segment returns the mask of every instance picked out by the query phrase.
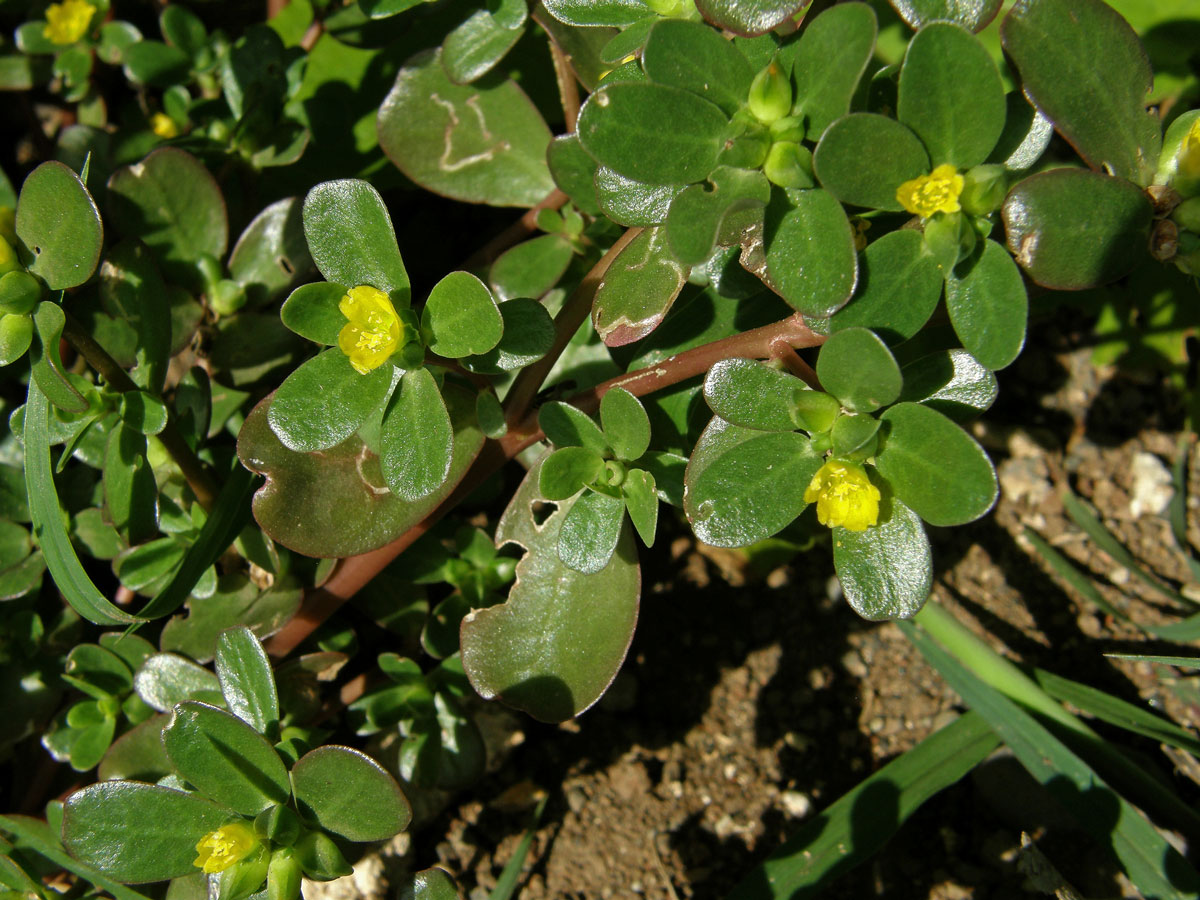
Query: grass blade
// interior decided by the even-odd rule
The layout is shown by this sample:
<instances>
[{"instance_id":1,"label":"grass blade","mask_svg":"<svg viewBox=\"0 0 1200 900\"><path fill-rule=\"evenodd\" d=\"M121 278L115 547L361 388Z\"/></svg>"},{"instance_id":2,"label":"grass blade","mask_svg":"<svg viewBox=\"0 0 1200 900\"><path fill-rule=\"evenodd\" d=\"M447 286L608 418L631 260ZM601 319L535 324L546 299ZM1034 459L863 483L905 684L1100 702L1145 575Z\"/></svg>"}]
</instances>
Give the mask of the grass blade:
<instances>
[{"instance_id":1,"label":"grass blade","mask_svg":"<svg viewBox=\"0 0 1200 900\"><path fill-rule=\"evenodd\" d=\"M54 483L48 432L49 402L35 380L31 377L25 411L24 434L26 487L33 530L37 536L50 574L69 605L84 618L96 624L108 626L136 623L138 619L110 603L96 587L84 569L69 539L60 509L57 490Z\"/></svg>"},{"instance_id":2,"label":"grass blade","mask_svg":"<svg viewBox=\"0 0 1200 900\"><path fill-rule=\"evenodd\" d=\"M1149 662L1187 668L1200 668L1200 657L1191 657L1113 653L1106 653L1105 656L1110 658Z\"/></svg>"},{"instance_id":3,"label":"grass blade","mask_svg":"<svg viewBox=\"0 0 1200 900\"><path fill-rule=\"evenodd\" d=\"M1070 517L1092 540L1102 550L1150 587L1177 604L1195 606L1194 602L1189 600L1177 591L1165 585L1146 571L1128 549L1115 538L1095 515L1068 489L1061 496L1064 508Z\"/></svg>"},{"instance_id":4,"label":"grass blade","mask_svg":"<svg viewBox=\"0 0 1200 900\"><path fill-rule=\"evenodd\" d=\"M489 900L510 900L516 887L527 856L531 848L537 827L548 799L547 795L542 797L535 809L531 823L512 857L505 866L489 896Z\"/></svg>"},{"instance_id":5,"label":"grass blade","mask_svg":"<svg viewBox=\"0 0 1200 900\"><path fill-rule=\"evenodd\" d=\"M0 829L13 835L18 846L27 848L66 870L108 892L116 900L149 900L144 895L108 878L97 870L76 860L65 851L48 825L41 820L19 815L0 815Z\"/></svg>"},{"instance_id":6,"label":"grass blade","mask_svg":"<svg viewBox=\"0 0 1200 900\"><path fill-rule=\"evenodd\" d=\"M1097 689L1040 669L1033 669L1032 674L1037 683L1056 700L1067 703L1088 715L1130 731L1200 756L1200 741L1187 730L1156 714ZM1200 658L1193 658L1189 663L1194 667L1200 667ZM1159 661L1156 657L1150 661Z\"/></svg>"},{"instance_id":7,"label":"grass blade","mask_svg":"<svg viewBox=\"0 0 1200 900\"><path fill-rule=\"evenodd\" d=\"M788 841L737 885L726 900L757 900L769 898L789 898L793 900L816 897L830 882L871 857L927 799L960 779L990 754L1000 742L981 717L969 711L866 779L802 826Z\"/></svg>"},{"instance_id":8,"label":"grass blade","mask_svg":"<svg viewBox=\"0 0 1200 900\"><path fill-rule=\"evenodd\" d=\"M1024 536L1057 576L1072 590L1107 614L1132 624L1153 637L1184 642L1200 639L1200 614L1195 614L1177 622L1164 625L1146 625L1133 620L1127 613L1112 605L1097 588L1091 577L1082 571L1037 533L1026 526Z\"/></svg>"},{"instance_id":9,"label":"grass blade","mask_svg":"<svg viewBox=\"0 0 1200 900\"><path fill-rule=\"evenodd\" d=\"M1200 897L1200 876L1135 807L1109 787L1097 773L1020 706L975 675L930 636L911 622L897 623L925 657L974 711L979 712L1032 776L1042 784L1102 846L1110 847L1131 880L1144 896L1162 900L1182 900Z\"/></svg>"},{"instance_id":10,"label":"grass blade","mask_svg":"<svg viewBox=\"0 0 1200 900\"><path fill-rule=\"evenodd\" d=\"M1193 553L1187 535L1187 498L1188 468L1190 449L1194 436L1191 431L1185 431L1178 439L1176 457L1172 467L1173 493L1168 505L1168 519L1175 542L1179 550L1184 557L1194 580L1200 581L1200 562Z\"/></svg>"}]
</instances>

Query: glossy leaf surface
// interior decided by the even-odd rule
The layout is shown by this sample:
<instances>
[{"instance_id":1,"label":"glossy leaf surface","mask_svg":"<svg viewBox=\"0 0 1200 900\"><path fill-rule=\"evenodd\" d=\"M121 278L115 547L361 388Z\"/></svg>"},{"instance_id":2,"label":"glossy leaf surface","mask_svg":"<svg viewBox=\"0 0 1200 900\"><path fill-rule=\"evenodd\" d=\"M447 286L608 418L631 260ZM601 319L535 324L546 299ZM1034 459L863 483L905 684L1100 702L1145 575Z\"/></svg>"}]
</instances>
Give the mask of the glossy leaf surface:
<instances>
[{"instance_id":1,"label":"glossy leaf surface","mask_svg":"<svg viewBox=\"0 0 1200 900\"><path fill-rule=\"evenodd\" d=\"M741 35L752 36L766 33L799 11L805 5L804 0L699 0L695 6L709 23Z\"/></svg>"},{"instance_id":2,"label":"glossy leaf surface","mask_svg":"<svg viewBox=\"0 0 1200 900\"><path fill-rule=\"evenodd\" d=\"M391 295L393 302L407 305L409 297L409 280L396 240L391 218L379 193L368 183L355 178L319 184L310 190L304 201L302 215L304 231L312 258L325 280L348 288L369 285Z\"/></svg>"},{"instance_id":3,"label":"glossy leaf surface","mask_svg":"<svg viewBox=\"0 0 1200 900\"><path fill-rule=\"evenodd\" d=\"M396 781L375 761L358 750L329 744L304 755L292 768L291 779L298 806L302 814L328 831L347 840L360 842L386 840L405 828L413 816L411 807Z\"/></svg>"},{"instance_id":4,"label":"glossy leaf surface","mask_svg":"<svg viewBox=\"0 0 1200 900\"><path fill-rule=\"evenodd\" d=\"M472 274L461 272L452 272L441 279L431 290L422 313L422 329L430 336L429 349L437 355L453 359L486 353L498 344L503 332L503 321L495 300L485 284Z\"/></svg>"},{"instance_id":5,"label":"glossy leaf surface","mask_svg":"<svg viewBox=\"0 0 1200 900\"><path fill-rule=\"evenodd\" d=\"M379 111L378 126L381 147L405 175L426 189L461 201L503 206L532 207L555 188L545 158L551 135L543 119L517 84L510 79L487 84L456 85L448 78L436 50L413 57L399 73L395 84Z\"/></svg>"},{"instance_id":6,"label":"glossy leaf surface","mask_svg":"<svg viewBox=\"0 0 1200 900\"><path fill-rule=\"evenodd\" d=\"M954 421L965 422L973 419L992 405L998 395L998 383L992 371L984 367L965 350L957 349L930 354L905 365L902 370L904 385L900 400L920 403L938 411Z\"/></svg>"},{"instance_id":7,"label":"glossy leaf surface","mask_svg":"<svg viewBox=\"0 0 1200 900\"><path fill-rule=\"evenodd\" d=\"M936 307L942 291L943 279L936 260L927 250L920 233L913 230L897 230L871 242L859 256L859 281L852 301L834 313L830 321L831 332L853 327L869 328L891 345L913 337L928 320Z\"/></svg>"},{"instance_id":8,"label":"glossy leaf surface","mask_svg":"<svg viewBox=\"0 0 1200 900\"><path fill-rule=\"evenodd\" d=\"M1024 345L1028 303L1024 283L1018 268L1005 248L996 242L987 240L980 257L959 265L946 281L946 306L956 333L966 350L983 365L992 370L1004 368L1015 360Z\"/></svg>"},{"instance_id":9,"label":"glossy leaf surface","mask_svg":"<svg viewBox=\"0 0 1200 900\"><path fill-rule=\"evenodd\" d=\"M1025 92L1092 167L1145 186L1155 169L1161 144L1160 125L1145 109L1153 76L1144 48L1128 22L1101 0L1019 0L1005 19L1001 31L1004 49L1013 60L1021 76Z\"/></svg>"},{"instance_id":10,"label":"glossy leaf surface","mask_svg":"<svg viewBox=\"0 0 1200 900\"><path fill-rule=\"evenodd\" d=\"M236 716L212 706L194 701L186 701L176 706L171 721L163 728L163 743L167 753L179 774L203 794L245 815L252 816L273 805L286 803L290 795L287 769L273 747L249 725Z\"/></svg>"},{"instance_id":11,"label":"glossy leaf surface","mask_svg":"<svg viewBox=\"0 0 1200 900\"><path fill-rule=\"evenodd\" d=\"M37 167L25 180L17 203L15 229L17 236L34 258L28 265L29 270L43 279L51 290L60 290L80 285L89 278L97 266L103 239L103 229L98 209L89 192L74 172L61 162L48 161Z\"/></svg>"},{"instance_id":12,"label":"glossy leaf surface","mask_svg":"<svg viewBox=\"0 0 1200 900\"><path fill-rule=\"evenodd\" d=\"M453 461L454 441L453 424L440 390L430 371L423 367L405 372L385 411L380 433L380 469L386 484L400 500L415 502L436 493L445 483L450 474Z\"/></svg>"},{"instance_id":13,"label":"glossy leaf surface","mask_svg":"<svg viewBox=\"0 0 1200 900\"><path fill-rule=\"evenodd\" d=\"M823 387L845 406L859 412L872 412L891 403L900 395L902 380L899 366L883 341L868 329L856 327L836 332L822 346L817 365L817 373Z\"/></svg>"},{"instance_id":14,"label":"glossy leaf surface","mask_svg":"<svg viewBox=\"0 0 1200 900\"><path fill-rule=\"evenodd\" d=\"M834 565L846 599L861 617L874 621L912 617L924 605L932 586L932 558L929 542L920 518L895 498L887 498L882 505L880 523L858 533L841 527L833 529L833 553Z\"/></svg>"},{"instance_id":15,"label":"glossy leaf surface","mask_svg":"<svg viewBox=\"0 0 1200 900\"><path fill-rule=\"evenodd\" d=\"M603 695L623 662L637 619L640 578L630 527L624 526L614 554L603 570L589 576L568 568L558 556L559 536L572 501L559 501L552 514L539 524L535 513L542 502L538 490L538 466L533 467L503 515L496 534L497 545L514 542L527 550L517 565L516 578L506 603L469 613L462 623L462 662L473 687L485 698L497 697L543 721L561 721L579 714Z\"/></svg>"},{"instance_id":16,"label":"glossy leaf surface","mask_svg":"<svg viewBox=\"0 0 1200 900\"><path fill-rule=\"evenodd\" d=\"M593 301L592 323L607 346L621 346L639 340L649 334L661 323L685 284L688 270L678 262L669 250L666 228L649 228L637 235L619 254L606 271Z\"/></svg>"},{"instance_id":17,"label":"glossy leaf surface","mask_svg":"<svg viewBox=\"0 0 1200 900\"><path fill-rule=\"evenodd\" d=\"M794 431L798 425L793 418L793 394L803 386L795 377L755 360L747 359L726 359L711 366L704 383L704 398L715 414L725 421L744 428L766 431Z\"/></svg>"},{"instance_id":18,"label":"glossy leaf surface","mask_svg":"<svg viewBox=\"0 0 1200 900\"><path fill-rule=\"evenodd\" d=\"M600 420L605 437L618 459L630 461L639 459L649 447L651 436L651 424L643 406L637 398L624 388L616 387L605 392L600 402Z\"/></svg>"},{"instance_id":19,"label":"glossy leaf surface","mask_svg":"<svg viewBox=\"0 0 1200 900\"><path fill-rule=\"evenodd\" d=\"M1054 169L1028 177L1012 189L1002 207L1009 251L1036 283L1053 289L1077 290L1110 282L1130 272L1145 256L1153 209L1141 190L1127 180L1077 169Z\"/></svg>"},{"instance_id":20,"label":"glossy leaf surface","mask_svg":"<svg viewBox=\"0 0 1200 900\"><path fill-rule=\"evenodd\" d=\"M763 432L739 427L714 418L702 435L690 459L685 478L684 509L696 535L705 543L722 547L746 546L777 533L805 509L804 492L822 463L822 458L813 451L808 437L792 432Z\"/></svg>"},{"instance_id":21,"label":"glossy leaf surface","mask_svg":"<svg viewBox=\"0 0 1200 900\"><path fill-rule=\"evenodd\" d=\"M881 210L900 211L903 207L895 196L900 184L930 172L929 157L920 139L902 123L873 113L851 113L830 125L821 138L814 154L815 172L822 185L844 203Z\"/></svg>"},{"instance_id":22,"label":"glossy leaf surface","mask_svg":"<svg viewBox=\"0 0 1200 900\"><path fill-rule=\"evenodd\" d=\"M108 184L108 210L117 230L128 236L139 238L157 253L164 273L173 281L191 287L201 287L202 281L194 264L205 254L219 258L224 255L229 240L225 201L215 180L201 162L183 150L168 147L155 150L139 163L119 169L110 178Z\"/></svg>"},{"instance_id":23,"label":"glossy leaf surface","mask_svg":"<svg viewBox=\"0 0 1200 900\"><path fill-rule=\"evenodd\" d=\"M982 42L963 27L947 22L935 22L922 27L909 43L899 79L898 119L912 129L923 142L933 165L949 164L960 170L968 169L984 161L995 146L1004 126L1006 113L1004 88L994 62Z\"/></svg>"},{"instance_id":24,"label":"glossy leaf surface","mask_svg":"<svg viewBox=\"0 0 1200 900\"><path fill-rule=\"evenodd\" d=\"M242 626L225 629L217 638L215 650L215 668L227 705L232 713L255 729L260 734L269 735L279 721L279 703L271 664L258 640L248 627Z\"/></svg>"},{"instance_id":25,"label":"glossy leaf surface","mask_svg":"<svg viewBox=\"0 0 1200 900\"><path fill-rule=\"evenodd\" d=\"M231 811L195 795L164 787L134 782L113 781L94 784L72 794L65 803L63 819L63 843L75 858L122 882L140 883L164 880L194 873L195 844L207 833L215 830L228 820Z\"/></svg>"},{"instance_id":26,"label":"glossy leaf surface","mask_svg":"<svg viewBox=\"0 0 1200 900\"><path fill-rule=\"evenodd\" d=\"M892 6L905 22L913 29L918 29L927 24L936 21L952 21L973 32L979 32L993 20L1003 5L1002 0L890 0Z\"/></svg>"},{"instance_id":27,"label":"glossy leaf surface","mask_svg":"<svg viewBox=\"0 0 1200 900\"><path fill-rule=\"evenodd\" d=\"M768 280L791 306L806 317L826 317L847 303L854 291L857 279L857 260L851 227L842 206L832 192L815 189L788 193L775 192L765 214L764 236Z\"/></svg>"},{"instance_id":28,"label":"glossy leaf surface","mask_svg":"<svg viewBox=\"0 0 1200 900\"><path fill-rule=\"evenodd\" d=\"M586 489L582 494L575 498L563 521L559 532L558 551L560 560L572 570L586 574L597 574L608 565L616 549L624 527L624 503L621 498Z\"/></svg>"},{"instance_id":29,"label":"glossy leaf surface","mask_svg":"<svg viewBox=\"0 0 1200 900\"><path fill-rule=\"evenodd\" d=\"M652 184L685 184L705 179L714 169L729 126L726 116L717 106L686 90L659 84L626 82L607 85L590 96L580 111L578 133L583 147L603 165L628 178Z\"/></svg>"},{"instance_id":30,"label":"glossy leaf surface","mask_svg":"<svg viewBox=\"0 0 1200 900\"><path fill-rule=\"evenodd\" d=\"M323 352L294 371L276 391L270 407L269 421L275 433L287 448L300 452L322 451L338 445L351 436L383 401L392 387L395 369L388 363L363 375L358 373L341 349L333 348Z\"/></svg>"},{"instance_id":31,"label":"glossy leaf surface","mask_svg":"<svg viewBox=\"0 0 1200 900\"><path fill-rule=\"evenodd\" d=\"M744 105L755 73L751 65L734 44L705 24L678 19L661 19L651 28L642 53L643 68L653 82L684 89L700 96L721 108L727 115L731 115Z\"/></svg>"},{"instance_id":32,"label":"glossy leaf surface","mask_svg":"<svg viewBox=\"0 0 1200 900\"><path fill-rule=\"evenodd\" d=\"M881 449L876 458L876 464L900 500L929 524L943 526L964 524L978 518L988 511L996 500L998 490L995 472L988 457L979 444L957 425L937 411L916 403L900 403L886 410L881 417L888 429Z\"/></svg>"},{"instance_id":33,"label":"glossy leaf surface","mask_svg":"<svg viewBox=\"0 0 1200 900\"><path fill-rule=\"evenodd\" d=\"M795 96L792 115L803 116L807 138L816 142L831 123L849 112L851 99L873 53L877 31L877 20L874 11L866 3L850 2L827 8L809 22L800 39L788 45L780 54L781 61L790 66Z\"/></svg>"},{"instance_id":34,"label":"glossy leaf surface","mask_svg":"<svg viewBox=\"0 0 1200 900\"><path fill-rule=\"evenodd\" d=\"M463 389L448 386L444 393L455 435L450 474L440 490L415 503L406 503L390 492L381 474L378 459L356 435L317 456L287 450L266 422L269 403L262 403L250 413L239 435L239 456L245 466L267 476L267 482L255 495L253 507L256 520L271 537L285 546L311 556L345 557L360 554L383 545L416 523L438 504L460 479L482 446L483 436L475 423L473 398Z\"/></svg>"}]
</instances>

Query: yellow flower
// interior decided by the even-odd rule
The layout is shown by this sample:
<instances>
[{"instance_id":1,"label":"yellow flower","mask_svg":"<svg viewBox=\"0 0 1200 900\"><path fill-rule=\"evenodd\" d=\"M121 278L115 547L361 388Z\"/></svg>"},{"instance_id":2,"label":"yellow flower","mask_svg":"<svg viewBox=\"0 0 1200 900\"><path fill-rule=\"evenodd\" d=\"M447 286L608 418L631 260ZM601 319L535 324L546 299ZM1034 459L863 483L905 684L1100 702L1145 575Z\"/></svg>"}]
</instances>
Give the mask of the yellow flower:
<instances>
[{"instance_id":1,"label":"yellow flower","mask_svg":"<svg viewBox=\"0 0 1200 900\"><path fill-rule=\"evenodd\" d=\"M155 135L165 140L174 138L179 135L179 130L173 119L169 116L161 112L156 112L151 117L150 121L151 129Z\"/></svg>"},{"instance_id":2,"label":"yellow flower","mask_svg":"<svg viewBox=\"0 0 1200 900\"><path fill-rule=\"evenodd\" d=\"M400 344L404 329L387 294L369 285L360 285L349 290L339 303L339 309L349 321L341 330L338 337L338 346L347 355L352 366L362 375L383 365Z\"/></svg>"},{"instance_id":3,"label":"yellow flower","mask_svg":"<svg viewBox=\"0 0 1200 900\"><path fill-rule=\"evenodd\" d=\"M852 531L860 532L878 523L880 491L871 483L864 468L856 464L836 459L832 459L824 464L811 481L804 494L805 503L817 503L817 515L820 523L831 528L840 526Z\"/></svg>"},{"instance_id":4,"label":"yellow flower","mask_svg":"<svg viewBox=\"0 0 1200 900\"><path fill-rule=\"evenodd\" d=\"M46 11L47 24L42 35L56 45L72 45L85 35L97 7L83 0L63 0L63 2L51 4Z\"/></svg>"},{"instance_id":5,"label":"yellow flower","mask_svg":"<svg viewBox=\"0 0 1200 900\"><path fill-rule=\"evenodd\" d=\"M953 213L960 211L959 197L964 187L964 179L952 165L944 164L935 168L931 174L919 177L905 182L897 189L896 198L908 212L927 218L938 212Z\"/></svg>"},{"instance_id":6,"label":"yellow flower","mask_svg":"<svg viewBox=\"0 0 1200 900\"><path fill-rule=\"evenodd\" d=\"M1177 171L1186 177L1200 177L1200 116L1191 125L1181 144L1177 159Z\"/></svg>"},{"instance_id":7,"label":"yellow flower","mask_svg":"<svg viewBox=\"0 0 1200 900\"><path fill-rule=\"evenodd\" d=\"M243 822L233 822L205 835L196 845L198 855L192 864L208 874L220 873L246 857L259 845L259 841L252 828Z\"/></svg>"}]
</instances>

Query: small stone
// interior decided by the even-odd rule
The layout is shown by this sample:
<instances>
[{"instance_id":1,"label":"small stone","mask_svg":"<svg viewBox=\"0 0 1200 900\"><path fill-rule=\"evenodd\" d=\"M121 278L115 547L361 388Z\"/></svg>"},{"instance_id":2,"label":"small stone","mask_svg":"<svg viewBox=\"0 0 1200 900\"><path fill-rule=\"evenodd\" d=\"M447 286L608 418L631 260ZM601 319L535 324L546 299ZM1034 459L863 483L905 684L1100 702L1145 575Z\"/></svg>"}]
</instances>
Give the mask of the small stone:
<instances>
[{"instance_id":1,"label":"small stone","mask_svg":"<svg viewBox=\"0 0 1200 900\"><path fill-rule=\"evenodd\" d=\"M1144 451L1135 454L1131 467L1133 480L1130 512L1134 519L1146 512L1152 515L1161 515L1169 503L1174 493L1171 474L1163 462L1153 454Z\"/></svg>"},{"instance_id":2,"label":"small stone","mask_svg":"<svg viewBox=\"0 0 1200 900\"><path fill-rule=\"evenodd\" d=\"M852 650L844 654L841 659L841 664L848 674L856 678L865 678L868 673L868 669L859 652Z\"/></svg>"},{"instance_id":3,"label":"small stone","mask_svg":"<svg viewBox=\"0 0 1200 900\"><path fill-rule=\"evenodd\" d=\"M812 812L812 800L802 792L791 790L783 792L779 797L780 803L786 815L792 818L804 818Z\"/></svg>"}]
</instances>

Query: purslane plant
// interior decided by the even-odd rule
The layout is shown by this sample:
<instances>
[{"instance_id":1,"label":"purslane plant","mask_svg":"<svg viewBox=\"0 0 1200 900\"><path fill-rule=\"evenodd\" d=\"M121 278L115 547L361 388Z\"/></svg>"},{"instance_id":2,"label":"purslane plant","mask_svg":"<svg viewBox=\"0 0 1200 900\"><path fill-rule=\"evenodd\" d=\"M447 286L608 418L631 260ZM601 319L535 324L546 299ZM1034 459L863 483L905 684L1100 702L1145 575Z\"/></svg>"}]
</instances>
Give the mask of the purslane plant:
<instances>
[{"instance_id":1,"label":"purslane plant","mask_svg":"<svg viewBox=\"0 0 1200 900\"><path fill-rule=\"evenodd\" d=\"M412 2L292 0L264 25L170 3L153 22L119 4L67 0L30 10L0 54L0 88L41 91L64 115L46 157L20 185L0 184L0 357L11 406L0 465L0 610L23 660L52 654L40 631L44 569L75 613L110 631L60 657L66 683L87 695L62 710L43 742L55 758L108 779L67 800L64 839L75 856L118 880L205 879L222 900L294 898L299 876L333 877L347 868L337 842L386 839L407 822L407 801L383 771L348 748L322 747L331 713L318 687L357 653L359 637L333 614L352 597L395 642L342 698L351 733L398 732L401 776L415 787L459 787L483 768L469 688L551 722L575 716L599 700L622 664L636 625L641 581L634 534L648 547L671 514L707 544L744 548L780 533L827 538L850 607L870 620L913 616L926 602L934 571L927 528L964 525L988 513L998 493L994 467L969 427L997 398L997 376L1024 348L1031 290L1074 291L1141 277L1165 278L1187 303L1200 267L1200 110L1146 109L1151 70L1134 30L1101 0L1019 0L999 26L1005 59L980 37L1001 4L895 4L912 33L898 57L879 44L879 12L868 3L628 2L507 0L469 13ZM528 211L479 253L430 275L408 209L432 196ZM325 775L383 792L389 815L333 806ZM60 696L38 678L21 687L24 733ZM500 514L487 531L438 529L466 500ZM510 498L497 495L499 475L517 458L529 468ZM234 677L220 659L232 640L257 675ZM265 775L252 783L215 746L234 746ZM280 694L254 635L279 659ZM170 819L152 853L133 845ZM24 685L19 664L5 664L3 684Z\"/></svg>"}]
</instances>

